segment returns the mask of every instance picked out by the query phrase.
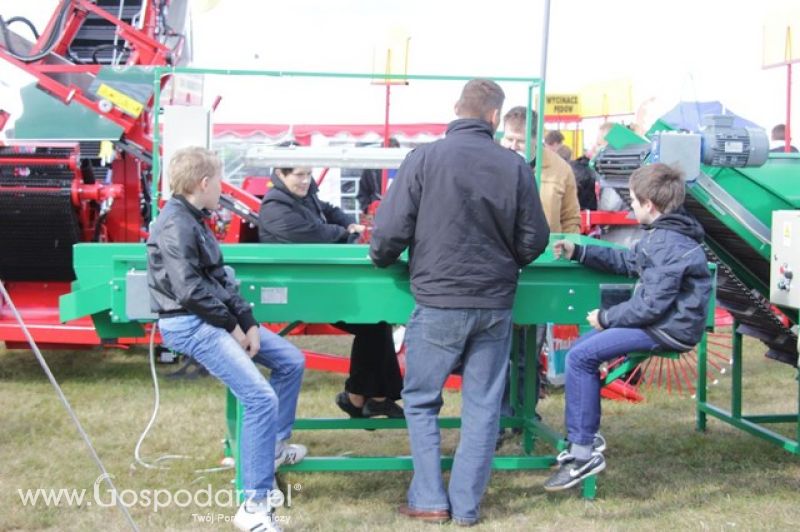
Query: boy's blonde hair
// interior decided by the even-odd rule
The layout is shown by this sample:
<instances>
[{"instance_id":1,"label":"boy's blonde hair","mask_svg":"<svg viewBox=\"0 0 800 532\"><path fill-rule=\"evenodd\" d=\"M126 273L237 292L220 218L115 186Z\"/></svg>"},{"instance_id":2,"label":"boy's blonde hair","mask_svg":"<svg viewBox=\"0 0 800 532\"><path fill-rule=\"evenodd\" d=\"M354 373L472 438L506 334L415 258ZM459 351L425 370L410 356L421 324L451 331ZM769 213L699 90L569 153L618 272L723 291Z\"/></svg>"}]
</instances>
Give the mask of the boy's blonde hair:
<instances>
[{"instance_id":1,"label":"boy's blonde hair","mask_svg":"<svg viewBox=\"0 0 800 532\"><path fill-rule=\"evenodd\" d=\"M213 178L221 173L222 164L215 152L201 147L186 147L176 151L170 160L168 173L169 177L169 183L172 193L184 195L193 193L203 177Z\"/></svg>"},{"instance_id":2,"label":"boy's blonde hair","mask_svg":"<svg viewBox=\"0 0 800 532\"><path fill-rule=\"evenodd\" d=\"M633 172L630 177L629 186L640 203L649 200L663 214L673 212L683 204L685 196L685 185L680 171L664 163L657 163L641 167Z\"/></svg>"}]
</instances>

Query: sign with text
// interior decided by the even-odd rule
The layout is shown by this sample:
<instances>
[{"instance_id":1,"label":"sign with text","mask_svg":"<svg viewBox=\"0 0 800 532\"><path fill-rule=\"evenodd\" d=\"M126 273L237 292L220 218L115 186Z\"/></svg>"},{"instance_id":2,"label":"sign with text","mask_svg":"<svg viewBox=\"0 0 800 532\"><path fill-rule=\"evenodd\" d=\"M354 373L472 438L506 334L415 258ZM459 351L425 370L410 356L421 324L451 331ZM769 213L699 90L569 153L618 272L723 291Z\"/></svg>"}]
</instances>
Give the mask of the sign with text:
<instances>
[{"instance_id":1,"label":"sign with text","mask_svg":"<svg viewBox=\"0 0 800 532\"><path fill-rule=\"evenodd\" d=\"M549 120L556 119L560 121L579 120L581 115L580 99L578 94L547 94L545 97L545 117Z\"/></svg>"}]
</instances>

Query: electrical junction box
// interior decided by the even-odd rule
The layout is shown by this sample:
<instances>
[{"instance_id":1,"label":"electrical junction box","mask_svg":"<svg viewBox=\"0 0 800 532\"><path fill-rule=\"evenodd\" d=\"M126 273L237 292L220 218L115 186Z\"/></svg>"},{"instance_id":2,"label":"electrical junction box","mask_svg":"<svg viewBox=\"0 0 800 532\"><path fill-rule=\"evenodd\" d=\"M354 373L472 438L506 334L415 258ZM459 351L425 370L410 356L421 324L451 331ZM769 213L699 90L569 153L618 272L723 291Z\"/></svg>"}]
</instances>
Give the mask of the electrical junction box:
<instances>
[{"instance_id":1,"label":"electrical junction box","mask_svg":"<svg viewBox=\"0 0 800 532\"><path fill-rule=\"evenodd\" d=\"M800 210L790 210L786 211L773 211L772 216L772 232L770 278L770 301L775 304L792 308L800 309L800 280L795 281L794 276L800 274Z\"/></svg>"},{"instance_id":2,"label":"electrical junction box","mask_svg":"<svg viewBox=\"0 0 800 532\"><path fill-rule=\"evenodd\" d=\"M129 320L149 321L158 319L157 314L153 313L150 307L150 294L147 282L147 270L132 270L126 273L126 315Z\"/></svg>"}]
</instances>

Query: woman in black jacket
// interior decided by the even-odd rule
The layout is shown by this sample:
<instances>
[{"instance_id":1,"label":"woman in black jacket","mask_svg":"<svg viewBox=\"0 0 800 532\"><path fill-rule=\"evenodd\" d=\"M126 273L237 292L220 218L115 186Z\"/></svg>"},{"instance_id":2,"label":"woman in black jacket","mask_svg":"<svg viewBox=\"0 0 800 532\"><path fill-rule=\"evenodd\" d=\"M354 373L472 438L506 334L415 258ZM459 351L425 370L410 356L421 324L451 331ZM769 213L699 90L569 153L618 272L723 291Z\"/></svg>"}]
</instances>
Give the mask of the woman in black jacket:
<instances>
[{"instance_id":1,"label":"woman in black jacket","mask_svg":"<svg viewBox=\"0 0 800 532\"><path fill-rule=\"evenodd\" d=\"M272 187L263 199L259 215L259 240L265 243L344 243L354 241L365 228L339 208L321 200L317 196L318 188L312 177L310 168L298 167L276 169L272 179ZM393 341L391 325L385 323L373 324L346 324L339 322L335 326L354 335L351 351L350 375L345 384L345 390L336 395L336 404L351 417L364 417L385 416L395 418L403 417L403 409L396 404L402 388L402 380Z\"/></svg>"}]
</instances>

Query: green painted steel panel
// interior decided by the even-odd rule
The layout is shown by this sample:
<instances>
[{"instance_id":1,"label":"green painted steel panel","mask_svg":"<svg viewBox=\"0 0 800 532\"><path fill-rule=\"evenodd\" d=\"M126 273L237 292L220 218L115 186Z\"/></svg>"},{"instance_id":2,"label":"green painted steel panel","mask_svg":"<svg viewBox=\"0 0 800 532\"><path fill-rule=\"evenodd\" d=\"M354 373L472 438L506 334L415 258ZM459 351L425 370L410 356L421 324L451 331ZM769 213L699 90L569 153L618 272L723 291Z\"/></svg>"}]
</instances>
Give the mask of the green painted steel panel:
<instances>
[{"instance_id":1,"label":"green painted steel panel","mask_svg":"<svg viewBox=\"0 0 800 532\"><path fill-rule=\"evenodd\" d=\"M56 141L79 140L119 140L123 132L122 127L77 103L69 105L64 104L31 84L22 88L21 93L24 112L15 123L14 132L14 139L52 140Z\"/></svg>"},{"instance_id":2,"label":"green painted steel panel","mask_svg":"<svg viewBox=\"0 0 800 532\"><path fill-rule=\"evenodd\" d=\"M414 304L410 290L406 258L386 269L378 269L369 261L367 245L324 245L237 244L222 246L225 261L235 269L242 295L252 304L256 318L263 322L303 321L307 323L329 323L338 321L406 323ZM597 307L600 300L600 284L634 282L619 276L590 270L576 263L555 259L550 247L534 264L522 270L514 308L514 321L518 324L555 323L583 323L587 312ZM113 325L131 322L125 314L125 277L129 270L146 270L145 244L79 244L74 247L74 267L80 289L61 298L61 320L71 320L87 314L107 313ZM569 239L586 244L610 245L604 242L570 234ZM553 234L552 240L563 237Z\"/></svg>"}]
</instances>

